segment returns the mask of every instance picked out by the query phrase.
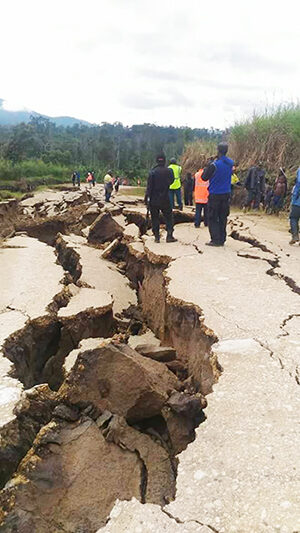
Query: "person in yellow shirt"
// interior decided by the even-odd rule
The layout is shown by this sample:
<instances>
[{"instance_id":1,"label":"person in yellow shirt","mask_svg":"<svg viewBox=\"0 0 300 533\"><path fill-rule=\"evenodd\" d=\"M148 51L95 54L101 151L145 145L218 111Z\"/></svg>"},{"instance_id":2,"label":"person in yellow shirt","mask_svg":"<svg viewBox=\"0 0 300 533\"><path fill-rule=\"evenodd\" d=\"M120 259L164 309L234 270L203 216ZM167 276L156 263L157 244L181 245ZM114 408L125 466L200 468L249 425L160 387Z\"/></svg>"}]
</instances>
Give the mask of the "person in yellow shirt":
<instances>
[{"instance_id":1,"label":"person in yellow shirt","mask_svg":"<svg viewBox=\"0 0 300 533\"><path fill-rule=\"evenodd\" d=\"M113 174L111 170L109 170L105 176L104 179L105 200L105 202L109 202L113 189Z\"/></svg>"},{"instance_id":2,"label":"person in yellow shirt","mask_svg":"<svg viewBox=\"0 0 300 533\"><path fill-rule=\"evenodd\" d=\"M170 159L170 164L168 168L172 169L174 176L174 180L172 184L170 185L169 192L170 203L173 210L175 207L175 196L177 197L176 198L179 210L182 210L183 208L181 189L181 180L182 166L178 165L175 158Z\"/></svg>"},{"instance_id":3,"label":"person in yellow shirt","mask_svg":"<svg viewBox=\"0 0 300 533\"><path fill-rule=\"evenodd\" d=\"M237 165L233 166L233 167L231 179L231 198L232 198L235 187L236 186L240 186L242 185L236 173L237 167Z\"/></svg>"}]
</instances>

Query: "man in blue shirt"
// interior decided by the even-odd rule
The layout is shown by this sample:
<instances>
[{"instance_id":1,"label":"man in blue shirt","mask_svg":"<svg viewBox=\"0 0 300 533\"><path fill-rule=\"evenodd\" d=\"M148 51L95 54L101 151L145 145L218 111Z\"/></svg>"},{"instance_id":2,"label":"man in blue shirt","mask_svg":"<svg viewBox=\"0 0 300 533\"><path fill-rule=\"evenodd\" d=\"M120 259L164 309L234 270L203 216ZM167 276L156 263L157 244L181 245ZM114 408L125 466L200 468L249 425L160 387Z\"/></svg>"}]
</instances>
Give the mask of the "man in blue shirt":
<instances>
[{"instance_id":1,"label":"man in blue shirt","mask_svg":"<svg viewBox=\"0 0 300 533\"><path fill-rule=\"evenodd\" d=\"M297 171L296 183L295 184L292 193L291 209L289 219L290 217L290 225L291 229L292 237L290 244L294 244L299 242L299 230L300 208L300 166Z\"/></svg>"},{"instance_id":2,"label":"man in blue shirt","mask_svg":"<svg viewBox=\"0 0 300 533\"><path fill-rule=\"evenodd\" d=\"M227 220L230 210L231 176L234 163L231 159L226 156L228 149L228 144L222 141L218 146L218 154L216 160L209 164L204 171L201 178L205 181L209 180L208 219L208 223L211 240L207 245L212 246L223 246L226 240L226 230Z\"/></svg>"}]
</instances>

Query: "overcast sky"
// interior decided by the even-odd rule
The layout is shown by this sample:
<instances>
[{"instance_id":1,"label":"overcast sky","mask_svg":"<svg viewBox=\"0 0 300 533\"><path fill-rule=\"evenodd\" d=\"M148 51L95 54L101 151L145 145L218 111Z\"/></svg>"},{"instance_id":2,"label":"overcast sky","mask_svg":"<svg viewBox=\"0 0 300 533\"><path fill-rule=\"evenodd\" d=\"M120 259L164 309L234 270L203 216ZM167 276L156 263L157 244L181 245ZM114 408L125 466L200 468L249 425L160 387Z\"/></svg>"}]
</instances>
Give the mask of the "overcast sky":
<instances>
[{"instance_id":1,"label":"overcast sky","mask_svg":"<svg viewBox=\"0 0 300 533\"><path fill-rule=\"evenodd\" d=\"M300 96L299 43L300 0L271 1L267 0L214 0L32 0L1 0L1 70L0 97L6 99L5 108L10 109L25 108L49 115L70 115L96 123L121 121L125 124L151 122L164 125L188 125L192 127L227 127L235 120L251 115L252 111L284 101L295 100Z\"/></svg>"}]
</instances>

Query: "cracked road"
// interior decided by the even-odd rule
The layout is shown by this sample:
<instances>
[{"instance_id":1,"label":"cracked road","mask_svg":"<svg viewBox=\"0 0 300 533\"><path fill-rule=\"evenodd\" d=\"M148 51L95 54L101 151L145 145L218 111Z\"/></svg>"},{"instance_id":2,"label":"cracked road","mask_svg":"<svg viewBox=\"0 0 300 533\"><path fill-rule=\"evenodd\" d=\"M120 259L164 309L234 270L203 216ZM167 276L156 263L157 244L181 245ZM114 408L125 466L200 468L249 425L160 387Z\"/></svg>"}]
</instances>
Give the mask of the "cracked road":
<instances>
[{"instance_id":1,"label":"cracked road","mask_svg":"<svg viewBox=\"0 0 300 533\"><path fill-rule=\"evenodd\" d=\"M170 297L198 306L202 311L204 323L218 336L219 342L213 348L223 369L213 393L208 396L207 419L197 430L197 437L179 457L176 499L166 507L171 519L165 527L166 532L176 530L171 517L177 517L177 527L183 531L206 531L250 533L294 533L300 531L300 469L299 450L300 446L299 393L300 333L299 301L300 289L299 247L291 248L285 222L274 227L274 219L262 215L232 215L228 228L228 239L225 248L206 248L207 231L203 228L195 232L191 224L181 224L175 227L175 235L180 243L193 246L199 253L175 255L165 272L167 290ZM114 532L123 530L134 531L136 516L143 517L139 502L121 503L114 508L110 521L103 532ZM168 245L159 244L156 255L168 254ZM156 508L148 526L142 531L154 531ZM155 255L155 247L151 245L151 253Z\"/></svg>"}]
</instances>

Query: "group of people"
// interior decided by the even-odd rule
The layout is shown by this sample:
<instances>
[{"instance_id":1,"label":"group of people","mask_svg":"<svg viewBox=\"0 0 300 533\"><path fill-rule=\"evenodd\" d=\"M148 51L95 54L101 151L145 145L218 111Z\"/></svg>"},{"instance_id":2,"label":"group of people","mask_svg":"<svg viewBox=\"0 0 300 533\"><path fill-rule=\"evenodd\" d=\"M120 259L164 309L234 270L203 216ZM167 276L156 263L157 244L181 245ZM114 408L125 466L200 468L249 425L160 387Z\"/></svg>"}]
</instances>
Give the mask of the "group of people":
<instances>
[{"instance_id":1,"label":"group of people","mask_svg":"<svg viewBox=\"0 0 300 533\"><path fill-rule=\"evenodd\" d=\"M120 183L120 176L113 177L113 173L110 169L106 174L104 178L105 202L109 202L114 188L117 193L119 191ZM89 188L95 187L96 183L95 172L93 171L88 171L85 176L86 183L89 185ZM77 186L80 188L80 171L74 171L71 176L73 187Z\"/></svg>"},{"instance_id":2,"label":"group of people","mask_svg":"<svg viewBox=\"0 0 300 533\"><path fill-rule=\"evenodd\" d=\"M204 224L208 225L211 239L206 245L213 246L223 246L226 240L226 226L229 213L231 186L231 179L234 162L227 156L228 144L223 142L218 145L218 153L216 159L210 158L204 168L198 170L193 181L193 188L196 206L195 227L200 227L202 210L204 217ZM157 164L149 173L145 198L151 214L152 226L155 242L160 242L159 225L159 214L162 213L166 220L167 242L175 242L176 240L173 235L173 215L174 201L176 197L179 209L182 209L181 186L181 168L174 159L170 159L170 164L167 168L165 154L159 154L156 159Z\"/></svg>"},{"instance_id":3,"label":"group of people","mask_svg":"<svg viewBox=\"0 0 300 533\"><path fill-rule=\"evenodd\" d=\"M247 191L247 198L244 207L245 211L251 208L258 210L262 204L266 212L271 214L274 213L278 213L283 207L288 187L287 179L284 168L280 168L276 179L274 185L271 185L265 176L265 172L260 161L258 165L251 167L248 172L245 183L245 187Z\"/></svg>"},{"instance_id":4,"label":"group of people","mask_svg":"<svg viewBox=\"0 0 300 533\"><path fill-rule=\"evenodd\" d=\"M88 171L85 176L86 183L88 184L91 189L96 184L95 173L92 171ZM80 172L75 170L74 171L71 176L73 187L78 186L76 187L80 188L80 182L81 184L80 176Z\"/></svg>"},{"instance_id":5,"label":"group of people","mask_svg":"<svg viewBox=\"0 0 300 533\"><path fill-rule=\"evenodd\" d=\"M226 240L226 230L227 220L230 210L230 202L233 188L237 185L242 186L236 174L233 160L227 157L228 145L222 141L218 146L218 156L208 158L204 167L199 169L193 177L189 172L184 181L184 199L185 205L193 205L193 195L195 204L195 227L199 229L202 219L209 230L211 240L206 244L210 246L223 246ZM153 234L156 242L160 242L159 223L159 216L161 211L166 220L167 242L175 242L176 240L173 235L173 210L175 206L175 198L179 209L183 209L181 190L181 167L177 164L176 159L171 159L167 168L165 154L159 154L156 160L157 164L149 173L145 198L151 214ZM284 169L280 168L274 186L269 185L261 162L249 169L245 183L247 198L244 206L246 210L250 208L258 209L262 202L267 212L277 212L282 208L287 192L287 180ZM292 194L290 222L292 237L290 244L299 242L300 197L300 167Z\"/></svg>"}]
</instances>

